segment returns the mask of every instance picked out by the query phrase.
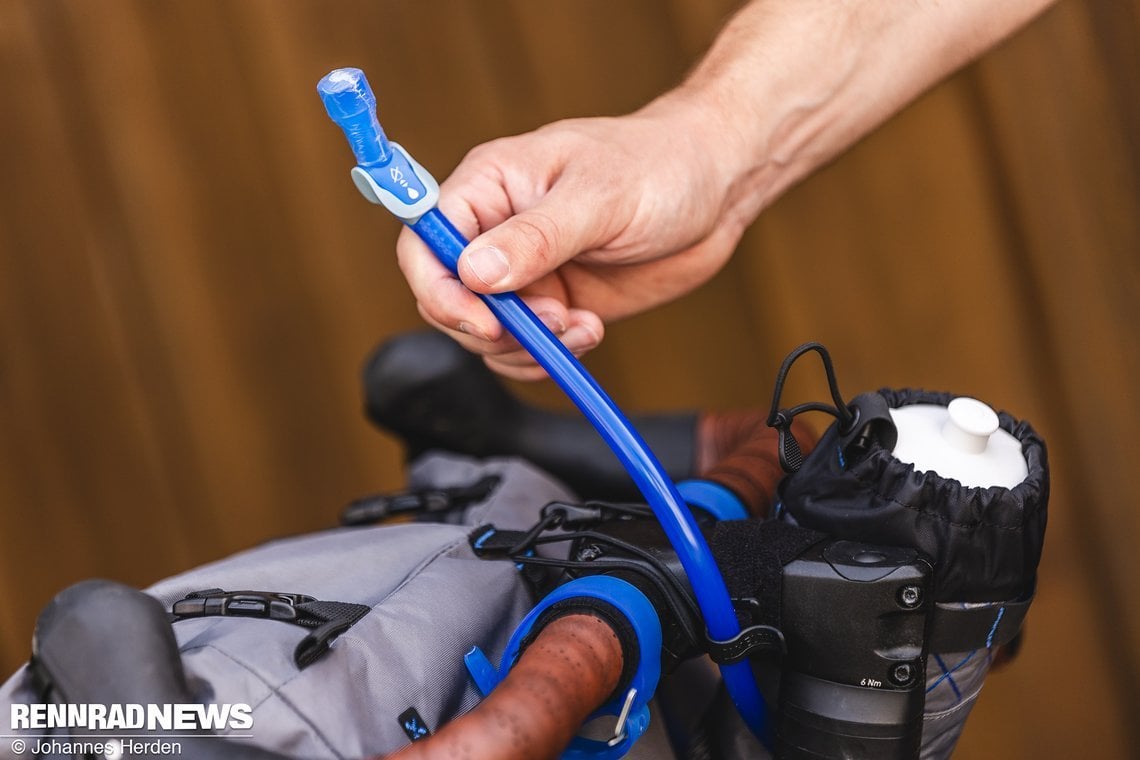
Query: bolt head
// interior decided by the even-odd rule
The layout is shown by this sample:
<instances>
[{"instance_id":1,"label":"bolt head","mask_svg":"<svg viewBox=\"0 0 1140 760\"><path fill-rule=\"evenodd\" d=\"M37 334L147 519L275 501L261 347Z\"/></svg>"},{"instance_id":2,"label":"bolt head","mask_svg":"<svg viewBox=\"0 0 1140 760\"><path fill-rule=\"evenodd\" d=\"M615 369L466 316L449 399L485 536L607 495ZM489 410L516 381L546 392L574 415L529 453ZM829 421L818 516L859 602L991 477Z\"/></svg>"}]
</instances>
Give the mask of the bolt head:
<instances>
[{"instance_id":1,"label":"bolt head","mask_svg":"<svg viewBox=\"0 0 1140 760\"><path fill-rule=\"evenodd\" d=\"M918 607L922 604L922 590L919 586L913 585L902 586L897 595L898 602L904 609L914 609Z\"/></svg>"},{"instance_id":2,"label":"bolt head","mask_svg":"<svg viewBox=\"0 0 1140 760\"><path fill-rule=\"evenodd\" d=\"M596 544L591 544L582 548L577 554L576 560L586 562L595 560L604 554L603 550Z\"/></svg>"},{"instance_id":3,"label":"bolt head","mask_svg":"<svg viewBox=\"0 0 1140 760\"><path fill-rule=\"evenodd\" d=\"M907 686L914 678L916 670L910 663L898 663L891 668L890 673L890 678L892 682L899 686Z\"/></svg>"}]
</instances>

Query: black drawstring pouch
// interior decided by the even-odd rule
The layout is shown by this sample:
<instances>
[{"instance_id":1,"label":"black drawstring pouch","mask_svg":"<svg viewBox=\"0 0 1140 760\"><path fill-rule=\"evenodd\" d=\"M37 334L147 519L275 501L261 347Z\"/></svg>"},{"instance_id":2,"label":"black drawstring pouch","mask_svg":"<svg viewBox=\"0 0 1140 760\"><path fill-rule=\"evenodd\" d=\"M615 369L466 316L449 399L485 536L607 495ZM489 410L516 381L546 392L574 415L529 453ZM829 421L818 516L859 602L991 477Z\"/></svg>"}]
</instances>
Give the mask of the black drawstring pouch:
<instances>
[{"instance_id":1,"label":"black drawstring pouch","mask_svg":"<svg viewBox=\"0 0 1140 760\"><path fill-rule=\"evenodd\" d=\"M802 526L848 540L917 548L934 561L935 594L937 602L989 602L1022 598L1032 594L1036 570L1043 547L1049 487L1045 444L1030 425L999 412L1000 427L1020 441L1028 467L1028 477L1015 487L973 488L931 472L921 472L894 457L881 435L860 435L860 408L896 408L913 404L948 405L954 394L908 389L864 394L848 405L847 425L841 416L795 472L784 478L778 489L779 510Z\"/></svg>"}]
</instances>

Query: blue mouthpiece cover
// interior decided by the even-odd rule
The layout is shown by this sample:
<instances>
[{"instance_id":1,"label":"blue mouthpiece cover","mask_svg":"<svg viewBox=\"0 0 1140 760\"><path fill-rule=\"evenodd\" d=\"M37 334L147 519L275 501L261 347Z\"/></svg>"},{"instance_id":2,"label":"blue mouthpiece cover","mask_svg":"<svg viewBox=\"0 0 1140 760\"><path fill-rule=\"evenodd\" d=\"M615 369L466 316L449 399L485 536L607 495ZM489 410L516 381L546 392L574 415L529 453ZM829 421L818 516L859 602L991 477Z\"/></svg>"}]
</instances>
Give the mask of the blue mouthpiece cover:
<instances>
[{"instance_id":1,"label":"blue mouthpiece cover","mask_svg":"<svg viewBox=\"0 0 1140 760\"><path fill-rule=\"evenodd\" d=\"M317 89L329 116L343 130L359 166L368 167L386 164L391 159L391 149L376 116L376 99L363 72L357 68L342 68L331 71L318 82Z\"/></svg>"}]
</instances>

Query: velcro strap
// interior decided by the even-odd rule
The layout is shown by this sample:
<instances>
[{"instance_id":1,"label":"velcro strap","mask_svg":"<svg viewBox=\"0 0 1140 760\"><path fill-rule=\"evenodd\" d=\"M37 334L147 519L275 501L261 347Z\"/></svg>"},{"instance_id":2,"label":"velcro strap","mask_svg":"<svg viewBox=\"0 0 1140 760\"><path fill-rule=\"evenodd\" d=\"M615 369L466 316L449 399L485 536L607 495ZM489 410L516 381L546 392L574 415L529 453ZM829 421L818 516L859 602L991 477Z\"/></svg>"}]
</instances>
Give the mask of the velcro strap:
<instances>
[{"instance_id":1,"label":"velcro strap","mask_svg":"<svg viewBox=\"0 0 1140 760\"><path fill-rule=\"evenodd\" d=\"M990 648L1008 643L1019 631L1033 597L1029 597L1012 601L966 605L950 603L939 603L935 605L928 626L928 649L933 653L965 652L981 648Z\"/></svg>"}]
</instances>

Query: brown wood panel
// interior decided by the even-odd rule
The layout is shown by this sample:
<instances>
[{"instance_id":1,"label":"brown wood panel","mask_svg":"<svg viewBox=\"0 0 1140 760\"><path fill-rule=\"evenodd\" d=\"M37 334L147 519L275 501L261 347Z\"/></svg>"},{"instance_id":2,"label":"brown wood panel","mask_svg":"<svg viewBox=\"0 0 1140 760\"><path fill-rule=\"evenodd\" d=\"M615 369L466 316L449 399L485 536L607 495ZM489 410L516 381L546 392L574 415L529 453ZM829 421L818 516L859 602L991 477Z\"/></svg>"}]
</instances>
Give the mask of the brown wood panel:
<instances>
[{"instance_id":1,"label":"brown wood panel","mask_svg":"<svg viewBox=\"0 0 1140 760\"><path fill-rule=\"evenodd\" d=\"M367 427L359 413L358 366L377 340L421 324L393 258L396 224L359 198L346 177L350 158L313 92L317 79L336 65L361 65L379 94L385 128L442 178L475 143L566 116L622 113L678 81L736 3L731 0L484 0L293 2L0 0L0 297L0 608L0 665L6 673L25 657L34 614L60 587L96 574L141 584L273 536L330 525L344 500L401 481L399 447ZM1050 442L1055 490L1039 593L1021 663L990 680L959 752L962 757L1052 758L1086 753L1092 736L1098 758L1134 757L1140 630L1136 502L1137 414L1131 386L1140 375L1140 126L1136 98L1140 3L1068 0L999 50L939 87L764 213L724 272L687 299L615 326L588 362L622 405L638 410L767 404L774 369L791 346L815 338L831 346L847 394L884 385L932 387L977 395L1034 422ZM820 373L805 364L787 390L799 399L824 394ZM551 386L527 386L525 396L565 407Z\"/></svg>"},{"instance_id":2,"label":"brown wood panel","mask_svg":"<svg viewBox=\"0 0 1140 760\"><path fill-rule=\"evenodd\" d=\"M1140 217L1137 213L1140 179L1131 161L1139 134L1120 112L1123 95L1108 72L1121 62L1102 55L1090 16L1064 4L1040 26L1046 46L1064 54L1044 56L1020 43L1010 46L1006 71L986 64L977 69L986 126L995 143L994 158L1007 185L1010 210L1015 216L1020 247L1018 260L1027 283L1026 299L1037 312L1035 337L1055 396L1052 400L1058 438L1073 469L1073 496L1087 503L1075 525L1096 573L1105 579L1105 600L1128 598L1126 580L1138 577L1140 560L1127 544L1112 537L1140 535L1140 518L1135 511L1118 507L1117 477L1132 470L1140 445L1133 431L1140 418L1129 399L1140 370L1140 299ZM1123 604L1115 635L1140 644L1140 606ZM1140 671L1134 658L1131 662L1133 688Z\"/></svg>"}]
</instances>

